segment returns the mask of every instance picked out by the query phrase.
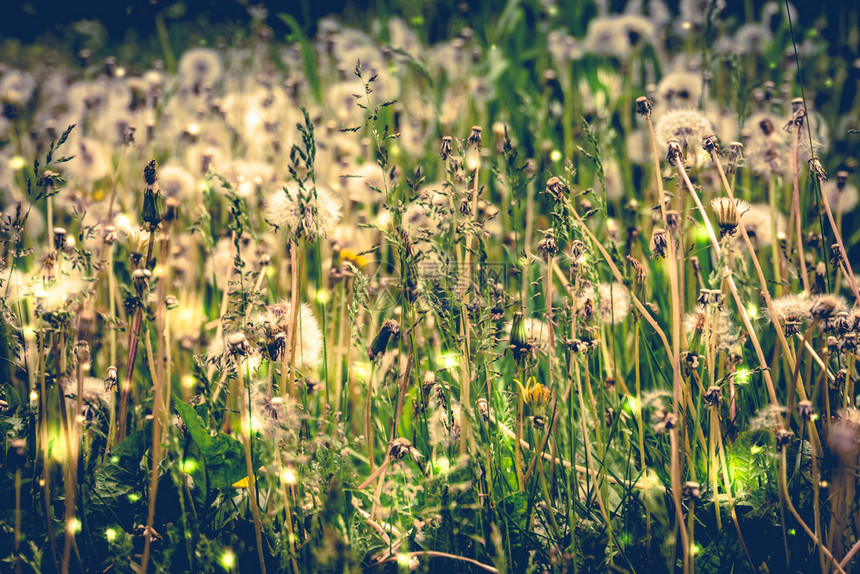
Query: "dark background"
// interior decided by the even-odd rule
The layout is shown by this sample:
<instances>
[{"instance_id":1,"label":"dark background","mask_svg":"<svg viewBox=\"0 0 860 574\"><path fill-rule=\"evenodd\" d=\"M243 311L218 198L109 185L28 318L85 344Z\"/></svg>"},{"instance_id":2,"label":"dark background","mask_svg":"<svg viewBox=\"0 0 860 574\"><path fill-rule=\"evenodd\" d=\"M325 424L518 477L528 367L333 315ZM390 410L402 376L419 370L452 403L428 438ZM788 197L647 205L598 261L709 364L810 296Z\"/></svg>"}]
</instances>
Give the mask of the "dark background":
<instances>
[{"instance_id":1,"label":"dark background","mask_svg":"<svg viewBox=\"0 0 860 574\"><path fill-rule=\"evenodd\" d=\"M171 14L170 7L177 4L176 0L125 0L98 2L83 0L11 0L0 12L0 39L15 38L26 44L55 35L61 37L63 28L74 22L84 19L100 20L104 25L112 42L121 43L131 32L134 37L146 37L154 32L155 17L160 13ZM336 2L329 0L288 0L267 3L270 16L267 21L277 36L288 34L288 27L273 15L283 12L292 14L303 27L307 36L314 36L316 21L329 14L338 14L348 23L357 14L401 12L392 5L406 5L411 15L422 14L429 41L448 36L450 31L445 28L453 15L468 22L470 14L482 13L501 14L507 0L486 0L474 1L452 0L399 2L395 0L378 0L370 2ZM203 26L215 23L232 23L240 25L249 21L247 7L257 2L239 0L184 0L180 16L167 16L172 21L184 21ZM832 23L851 17L858 18L856 2L825 2L798 0L793 3L799 13L801 25L808 25L822 17ZM743 20L749 14L760 15L764 2L760 0L727 0L723 14ZM614 11L624 10L624 0L611 2ZM669 0L669 6L677 11L677 1ZM558 0L560 8L566 0Z\"/></svg>"}]
</instances>

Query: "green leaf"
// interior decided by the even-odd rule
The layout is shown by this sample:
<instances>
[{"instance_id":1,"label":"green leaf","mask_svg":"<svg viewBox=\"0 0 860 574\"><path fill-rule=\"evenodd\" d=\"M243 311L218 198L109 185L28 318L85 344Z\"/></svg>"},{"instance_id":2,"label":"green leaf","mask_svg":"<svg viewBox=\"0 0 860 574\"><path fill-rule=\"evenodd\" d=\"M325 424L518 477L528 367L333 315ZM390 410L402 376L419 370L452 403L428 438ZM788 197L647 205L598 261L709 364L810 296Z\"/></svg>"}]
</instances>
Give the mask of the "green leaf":
<instances>
[{"instance_id":1,"label":"green leaf","mask_svg":"<svg viewBox=\"0 0 860 574\"><path fill-rule=\"evenodd\" d=\"M205 428L203 421L192 407L177 399L175 406L186 425L191 439L200 451L205 468L209 488L228 489L236 482L247 476L242 445L239 441L222 432L212 437Z\"/></svg>"}]
</instances>

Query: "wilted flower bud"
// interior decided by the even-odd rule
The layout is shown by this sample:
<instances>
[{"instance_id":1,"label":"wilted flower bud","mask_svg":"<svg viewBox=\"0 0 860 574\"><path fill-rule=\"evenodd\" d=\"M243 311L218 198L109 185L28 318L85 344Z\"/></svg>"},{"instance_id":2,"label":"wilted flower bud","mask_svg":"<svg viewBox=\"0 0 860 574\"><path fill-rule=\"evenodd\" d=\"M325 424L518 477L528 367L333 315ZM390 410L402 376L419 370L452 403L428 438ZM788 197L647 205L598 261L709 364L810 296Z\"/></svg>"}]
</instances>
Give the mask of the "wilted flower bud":
<instances>
[{"instance_id":1,"label":"wilted flower bud","mask_svg":"<svg viewBox=\"0 0 860 574\"><path fill-rule=\"evenodd\" d=\"M779 429L776 433L776 444L777 448L782 448L788 445L794 435L792 431L785 429Z\"/></svg>"},{"instance_id":2,"label":"wilted flower bud","mask_svg":"<svg viewBox=\"0 0 860 574\"><path fill-rule=\"evenodd\" d=\"M662 228L654 228L652 234L650 247L652 252L652 257L665 258L667 254L668 240L665 230Z\"/></svg>"},{"instance_id":3,"label":"wilted flower bud","mask_svg":"<svg viewBox=\"0 0 860 574\"><path fill-rule=\"evenodd\" d=\"M798 413L803 421L810 421L814 413L813 404L808 400L803 400L798 403Z\"/></svg>"},{"instance_id":4,"label":"wilted flower bud","mask_svg":"<svg viewBox=\"0 0 860 574\"><path fill-rule=\"evenodd\" d=\"M553 236L547 235L538 242L537 247L538 251L546 262L558 252L558 246Z\"/></svg>"},{"instance_id":5,"label":"wilted flower bud","mask_svg":"<svg viewBox=\"0 0 860 574\"><path fill-rule=\"evenodd\" d=\"M226 344L228 352L235 357L240 357L248 354L248 345L246 337L243 332L235 332L226 337Z\"/></svg>"},{"instance_id":6,"label":"wilted flower bud","mask_svg":"<svg viewBox=\"0 0 860 574\"><path fill-rule=\"evenodd\" d=\"M482 142L482 134L481 136L482 128L479 126L473 126L470 134L466 143L471 146L480 147Z\"/></svg>"},{"instance_id":7,"label":"wilted flower bud","mask_svg":"<svg viewBox=\"0 0 860 574\"><path fill-rule=\"evenodd\" d=\"M59 251L63 251L65 247L66 243L66 238L67 232L65 228L61 227L55 227L53 230L54 234L53 241L55 250Z\"/></svg>"},{"instance_id":8,"label":"wilted flower bud","mask_svg":"<svg viewBox=\"0 0 860 574\"><path fill-rule=\"evenodd\" d=\"M727 235L733 236L736 232L740 219L736 203L729 198L723 198L711 200L711 206L715 213L720 230L720 237Z\"/></svg>"},{"instance_id":9,"label":"wilted flower bud","mask_svg":"<svg viewBox=\"0 0 860 574\"><path fill-rule=\"evenodd\" d=\"M676 163L676 160L681 160L683 163L683 154L681 146L678 140L669 140L667 143L667 161L673 164Z\"/></svg>"},{"instance_id":10,"label":"wilted flower bud","mask_svg":"<svg viewBox=\"0 0 860 574\"><path fill-rule=\"evenodd\" d=\"M448 159L452 152L452 140L451 136L444 136L442 139L440 149L440 156L443 161Z\"/></svg>"},{"instance_id":11,"label":"wilted flower bud","mask_svg":"<svg viewBox=\"0 0 860 574\"><path fill-rule=\"evenodd\" d=\"M138 296L141 298L148 287L152 273L147 269L137 269L132 273L133 284Z\"/></svg>"},{"instance_id":12,"label":"wilted flower bud","mask_svg":"<svg viewBox=\"0 0 860 574\"><path fill-rule=\"evenodd\" d=\"M697 501L701 499L700 486L698 482L691 481L687 481L682 488L682 494L685 498L695 500Z\"/></svg>"},{"instance_id":13,"label":"wilted flower bud","mask_svg":"<svg viewBox=\"0 0 860 574\"><path fill-rule=\"evenodd\" d=\"M410 441L402 437L393 439L389 444L389 448L388 455L394 460L401 460L407 455L408 455L415 460L422 457L421 453L417 449L413 447Z\"/></svg>"},{"instance_id":14,"label":"wilted flower bud","mask_svg":"<svg viewBox=\"0 0 860 574\"><path fill-rule=\"evenodd\" d=\"M704 401L710 406L713 407L718 406L722 398L723 394L721 389L718 385L713 385L708 388L706 392L703 396Z\"/></svg>"},{"instance_id":15,"label":"wilted flower bud","mask_svg":"<svg viewBox=\"0 0 860 574\"><path fill-rule=\"evenodd\" d=\"M666 411L663 415L662 419L658 421L654 428L655 433L659 435L676 428L677 424L677 417L673 414Z\"/></svg>"},{"instance_id":16,"label":"wilted flower bud","mask_svg":"<svg viewBox=\"0 0 860 574\"><path fill-rule=\"evenodd\" d=\"M117 370L115 366L109 366L107 369L107 373L104 379L105 391L108 392L112 392L117 390Z\"/></svg>"},{"instance_id":17,"label":"wilted flower bud","mask_svg":"<svg viewBox=\"0 0 860 574\"><path fill-rule=\"evenodd\" d=\"M110 245L116 242L118 238L116 227L112 225L106 225L104 233L104 240L106 244Z\"/></svg>"},{"instance_id":18,"label":"wilted flower bud","mask_svg":"<svg viewBox=\"0 0 860 574\"><path fill-rule=\"evenodd\" d=\"M568 192L567 186L557 177L553 176L547 181L546 186L546 193L554 197L563 197L567 196Z\"/></svg>"},{"instance_id":19,"label":"wilted flower bud","mask_svg":"<svg viewBox=\"0 0 860 574\"><path fill-rule=\"evenodd\" d=\"M636 99L636 112L640 115L644 117L649 117L654 104L645 96L641 96Z\"/></svg>"},{"instance_id":20,"label":"wilted flower bud","mask_svg":"<svg viewBox=\"0 0 860 574\"><path fill-rule=\"evenodd\" d=\"M18 471L23 471L23 470L27 463L26 442L24 439L17 439L12 441L11 441L8 453L8 458L9 468Z\"/></svg>"},{"instance_id":21,"label":"wilted flower bud","mask_svg":"<svg viewBox=\"0 0 860 574\"><path fill-rule=\"evenodd\" d=\"M708 133L703 136L703 149L710 154L710 153L719 151L719 145L716 136L712 133Z\"/></svg>"},{"instance_id":22,"label":"wilted flower bud","mask_svg":"<svg viewBox=\"0 0 860 574\"><path fill-rule=\"evenodd\" d=\"M74 351L74 356L77 364L86 369L85 365L90 365L90 346L88 342L83 340L79 340L75 342Z\"/></svg>"},{"instance_id":23,"label":"wilted flower bud","mask_svg":"<svg viewBox=\"0 0 860 574\"><path fill-rule=\"evenodd\" d=\"M169 295L165 297L165 306L167 310L172 310L178 308L179 304L177 299L174 295Z\"/></svg>"}]
</instances>

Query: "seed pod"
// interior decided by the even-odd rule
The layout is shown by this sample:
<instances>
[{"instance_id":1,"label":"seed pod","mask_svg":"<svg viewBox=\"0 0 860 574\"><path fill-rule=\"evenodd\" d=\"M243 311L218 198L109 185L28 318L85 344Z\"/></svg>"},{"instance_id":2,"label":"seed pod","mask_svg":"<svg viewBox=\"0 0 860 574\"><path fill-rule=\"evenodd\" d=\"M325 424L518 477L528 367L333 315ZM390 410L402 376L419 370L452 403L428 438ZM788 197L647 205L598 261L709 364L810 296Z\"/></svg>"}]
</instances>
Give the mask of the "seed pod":
<instances>
[{"instance_id":1,"label":"seed pod","mask_svg":"<svg viewBox=\"0 0 860 574\"><path fill-rule=\"evenodd\" d=\"M482 139L482 128L479 126L473 126L469 138L468 136L467 144L471 146L475 146L477 148L481 147Z\"/></svg>"},{"instance_id":2,"label":"seed pod","mask_svg":"<svg viewBox=\"0 0 860 574\"><path fill-rule=\"evenodd\" d=\"M246 336L241 332L235 332L226 337L226 344L228 352L235 357L247 356L249 350Z\"/></svg>"},{"instance_id":3,"label":"seed pod","mask_svg":"<svg viewBox=\"0 0 860 574\"><path fill-rule=\"evenodd\" d=\"M440 156L443 161L448 159L452 152L452 140L451 136L444 136L441 141L440 150Z\"/></svg>"},{"instance_id":4,"label":"seed pod","mask_svg":"<svg viewBox=\"0 0 860 574\"><path fill-rule=\"evenodd\" d=\"M653 103L645 96L641 96L636 99L636 112L640 115L644 117L650 117L651 111L653 107Z\"/></svg>"}]
</instances>

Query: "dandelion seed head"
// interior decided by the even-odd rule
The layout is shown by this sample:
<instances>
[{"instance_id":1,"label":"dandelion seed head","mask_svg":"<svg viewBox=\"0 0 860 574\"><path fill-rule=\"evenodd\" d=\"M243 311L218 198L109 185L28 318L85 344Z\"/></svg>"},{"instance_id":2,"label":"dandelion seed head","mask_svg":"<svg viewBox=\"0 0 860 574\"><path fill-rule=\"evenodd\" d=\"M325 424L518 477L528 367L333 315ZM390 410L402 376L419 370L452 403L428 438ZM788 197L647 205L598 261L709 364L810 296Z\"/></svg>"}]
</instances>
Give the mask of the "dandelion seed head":
<instances>
[{"instance_id":1,"label":"dandelion seed head","mask_svg":"<svg viewBox=\"0 0 860 574\"><path fill-rule=\"evenodd\" d=\"M292 236L303 236L314 242L319 238L324 238L333 232L342 216L341 203L333 192L320 185L313 190L302 190L296 182L290 182L271 194L265 205L266 219L271 223L286 230Z\"/></svg>"},{"instance_id":2,"label":"dandelion seed head","mask_svg":"<svg viewBox=\"0 0 860 574\"><path fill-rule=\"evenodd\" d=\"M208 87L216 83L221 76L223 68L221 58L215 50L200 47L187 50L182 56L179 61L178 68L180 77L186 85L202 87Z\"/></svg>"},{"instance_id":3,"label":"dandelion seed head","mask_svg":"<svg viewBox=\"0 0 860 574\"><path fill-rule=\"evenodd\" d=\"M701 147L703 136L714 132L714 127L710 120L702 113L694 109L688 108L679 108L667 112L661 115L655 126L655 135L659 149L666 150L669 141L677 140L685 154L689 156L695 154L694 157L698 157Z\"/></svg>"}]
</instances>

